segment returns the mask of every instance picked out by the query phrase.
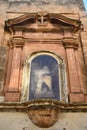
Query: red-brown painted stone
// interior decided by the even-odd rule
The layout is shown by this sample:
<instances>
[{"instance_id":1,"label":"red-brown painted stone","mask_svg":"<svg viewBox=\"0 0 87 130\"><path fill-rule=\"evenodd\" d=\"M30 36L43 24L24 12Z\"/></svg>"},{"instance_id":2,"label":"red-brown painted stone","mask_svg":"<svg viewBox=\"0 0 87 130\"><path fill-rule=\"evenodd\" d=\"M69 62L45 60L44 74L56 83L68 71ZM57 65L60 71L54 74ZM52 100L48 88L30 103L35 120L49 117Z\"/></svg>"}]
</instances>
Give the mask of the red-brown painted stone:
<instances>
[{"instance_id":1,"label":"red-brown painted stone","mask_svg":"<svg viewBox=\"0 0 87 130\"><path fill-rule=\"evenodd\" d=\"M74 93L76 94L73 93L71 94L70 95L70 103L75 103L84 102L84 95L79 93Z\"/></svg>"},{"instance_id":2,"label":"red-brown painted stone","mask_svg":"<svg viewBox=\"0 0 87 130\"><path fill-rule=\"evenodd\" d=\"M82 80L82 75L80 66L79 61L78 50L75 50L75 56L77 68L78 77L80 88L81 92L85 93L84 92L84 88Z\"/></svg>"},{"instance_id":3,"label":"red-brown painted stone","mask_svg":"<svg viewBox=\"0 0 87 130\"><path fill-rule=\"evenodd\" d=\"M80 92L80 86L78 76L77 65L75 57L75 53L73 48L68 48L66 49L67 57L68 67L69 73L70 87L70 91L73 92Z\"/></svg>"},{"instance_id":4,"label":"red-brown painted stone","mask_svg":"<svg viewBox=\"0 0 87 130\"><path fill-rule=\"evenodd\" d=\"M6 78L5 87L5 91L8 90L9 86L10 77L11 73L11 68L13 55L13 48L9 48L8 53L8 58L7 67Z\"/></svg>"},{"instance_id":5,"label":"red-brown painted stone","mask_svg":"<svg viewBox=\"0 0 87 130\"><path fill-rule=\"evenodd\" d=\"M20 92L14 92L16 91L12 92L13 91L9 92L6 92L5 97L5 101L8 102L19 102L20 94Z\"/></svg>"},{"instance_id":6,"label":"red-brown painted stone","mask_svg":"<svg viewBox=\"0 0 87 130\"><path fill-rule=\"evenodd\" d=\"M63 48L62 44L54 44L56 43L52 44L48 43L47 44L41 43L37 44L39 43L31 44L33 43L28 43L24 46L23 51L23 55L22 60L24 61L25 60L28 55L29 57L32 53L36 52L45 51L49 51L54 53L60 56L61 56L62 60L63 58L65 63L66 59L66 56L64 46Z\"/></svg>"},{"instance_id":7,"label":"red-brown painted stone","mask_svg":"<svg viewBox=\"0 0 87 130\"><path fill-rule=\"evenodd\" d=\"M20 87L22 83L22 76L23 66L26 60L26 58L32 55L32 53L37 52L46 51L55 53L55 54L60 56L63 60L66 66L66 71L68 86L69 90L70 102L79 102L83 101L84 97L82 93L84 93L84 91L82 81L82 77L79 64L78 56L77 51L79 50L74 50L78 48L78 43L76 42L77 38L76 39L74 33L79 33L75 31L77 30L75 29L80 29L79 26L80 26L80 22L77 22L72 20L68 18L68 19L64 17L64 19L58 19L60 22L60 24L56 25L56 23L53 23L48 21L48 25L47 23L46 26L41 25L40 27L38 24L39 21L36 20L36 22L32 24L26 24L26 20L28 19L27 14L25 18L25 16L20 18L11 20L11 22L8 21L7 23L9 23L13 32L12 39L11 39L13 47L12 62L11 64L11 58L9 59L7 75L8 75L8 77L6 81L7 87L6 101L15 101L19 100L19 99L18 95L16 100L16 92L19 92ZM61 26L61 22L62 20L65 25L65 27ZM67 25L70 21L70 25L73 25L73 29L72 27ZM14 93L14 97L12 97L12 93ZM54 33L55 32L51 30L56 30L56 32ZM23 52L21 47L21 46L23 47ZM17 27L14 26L16 23ZM44 22L43 20L42 24ZM30 19L31 15L29 18ZM48 32L51 31L50 33ZM72 34L73 32L73 36ZM10 94L10 98L9 96Z\"/></svg>"},{"instance_id":8,"label":"red-brown painted stone","mask_svg":"<svg viewBox=\"0 0 87 130\"><path fill-rule=\"evenodd\" d=\"M21 48L17 48L15 47L13 51L13 57L12 62L11 75L10 79L9 90L16 91L14 90L19 90L19 83L20 71L20 67L21 53Z\"/></svg>"},{"instance_id":9,"label":"red-brown painted stone","mask_svg":"<svg viewBox=\"0 0 87 130\"><path fill-rule=\"evenodd\" d=\"M85 94L84 99L85 97L85 101L87 104L87 94Z\"/></svg>"}]
</instances>

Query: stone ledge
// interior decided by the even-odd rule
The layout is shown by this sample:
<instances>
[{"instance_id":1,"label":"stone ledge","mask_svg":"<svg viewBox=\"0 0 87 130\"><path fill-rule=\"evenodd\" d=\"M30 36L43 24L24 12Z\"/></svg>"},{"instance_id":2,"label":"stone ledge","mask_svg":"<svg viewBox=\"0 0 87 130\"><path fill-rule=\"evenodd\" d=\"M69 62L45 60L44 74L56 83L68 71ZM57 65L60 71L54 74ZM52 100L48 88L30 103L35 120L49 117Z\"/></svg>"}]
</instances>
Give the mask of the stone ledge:
<instances>
[{"instance_id":1,"label":"stone ledge","mask_svg":"<svg viewBox=\"0 0 87 130\"><path fill-rule=\"evenodd\" d=\"M41 99L39 100L34 100L26 102L8 103L0 103L0 111L3 112L23 112L27 113L29 118L32 122L32 123L41 128L48 128L52 126L57 122L60 117L60 115L64 113L65 112L67 113L72 112L87 112L87 104L67 104L62 102L56 101L58 100L46 99Z\"/></svg>"},{"instance_id":2,"label":"stone ledge","mask_svg":"<svg viewBox=\"0 0 87 130\"><path fill-rule=\"evenodd\" d=\"M41 108L46 108L48 107L49 109L49 106L54 107L59 111L64 112L87 112L87 103L74 103L72 104L60 102L56 100L45 99L41 100L43 99L39 100L37 100L25 102L16 102L14 103L10 102L6 102L0 103L0 111L3 112L7 111L5 112L10 111L19 111L23 112L21 111L25 112L30 109L35 107L36 108L40 109Z\"/></svg>"}]
</instances>

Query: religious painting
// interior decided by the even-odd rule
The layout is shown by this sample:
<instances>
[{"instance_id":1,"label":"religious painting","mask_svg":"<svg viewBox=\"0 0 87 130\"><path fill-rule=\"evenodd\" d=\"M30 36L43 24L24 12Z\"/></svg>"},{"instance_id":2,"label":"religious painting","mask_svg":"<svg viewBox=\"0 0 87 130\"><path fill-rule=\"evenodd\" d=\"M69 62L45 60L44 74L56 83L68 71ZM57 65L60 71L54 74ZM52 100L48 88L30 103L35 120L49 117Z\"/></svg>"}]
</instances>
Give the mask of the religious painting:
<instances>
[{"instance_id":1,"label":"religious painting","mask_svg":"<svg viewBox=\"0 0 87 130\"><path fill-rule=\"evenodd\" d=\"M58 61L54 58L51 56L47 55L43 54L45 55L40 55L34 58L31 63L30 79L30 83L29 86L30 84L29 88L30 86L29 93L29 98L30 100L35 99L50 98L60 100L59 85L59 78Z\"/></svg>"}]
</instances>

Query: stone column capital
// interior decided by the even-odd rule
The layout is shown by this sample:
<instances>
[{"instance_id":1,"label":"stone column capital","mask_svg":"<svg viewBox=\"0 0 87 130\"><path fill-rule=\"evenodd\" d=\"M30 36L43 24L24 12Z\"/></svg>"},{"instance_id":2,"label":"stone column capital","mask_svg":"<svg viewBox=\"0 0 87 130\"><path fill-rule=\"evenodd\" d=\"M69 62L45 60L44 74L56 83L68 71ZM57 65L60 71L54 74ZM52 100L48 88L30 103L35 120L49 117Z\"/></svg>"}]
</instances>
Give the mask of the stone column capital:
<instances>
[{"instance_id":1,"label":"stone column capital","mask_svg":"<svg viewBox=\"0 0 87 130\"><path fill-rule=\"evenodd\" d=\"M65 48L74 48L74 49L78 48L78 45L77 38L73 37L64 37L63 39L63 43Z\"/></svg>"},{"instance_id":2,"label":"stone column capital","mask_svg":"<svg viewBox=\"0 0 87 130\"><path fill-rule=\"evenodd\" d=\"M8 46L11 47L21 47L22 48L24 44L24 42L25 42L23 38L18 37L16 38L11 38L8 42Z\"/></svg>"}]
</instances>

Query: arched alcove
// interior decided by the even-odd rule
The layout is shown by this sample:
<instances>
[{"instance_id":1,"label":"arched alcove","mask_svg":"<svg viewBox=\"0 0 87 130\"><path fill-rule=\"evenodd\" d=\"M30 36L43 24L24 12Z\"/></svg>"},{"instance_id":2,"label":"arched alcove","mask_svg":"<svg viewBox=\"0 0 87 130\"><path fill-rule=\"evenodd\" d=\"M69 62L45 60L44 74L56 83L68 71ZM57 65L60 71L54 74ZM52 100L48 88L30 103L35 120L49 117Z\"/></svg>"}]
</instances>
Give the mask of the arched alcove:
<instances>
[{"instance_id":1,"label":"arched alcove","mask_svg":"<svg viewBox=\"0 0 87 130\"><path fill-rule=\"evenodd\" d=\"M31 56L27 57L27 58L24 65L23 77L22 90L22 95L21 100L24 101L39 99L55 99L59 101L68 101L67 94L66 78L65 71L65 66L63 61L61 57L51 52L41 51L42 52L37 52L32 54Z\"/></svg>"}]
</instances>

